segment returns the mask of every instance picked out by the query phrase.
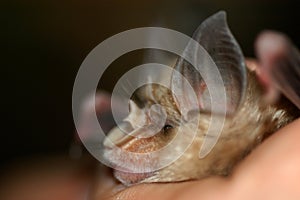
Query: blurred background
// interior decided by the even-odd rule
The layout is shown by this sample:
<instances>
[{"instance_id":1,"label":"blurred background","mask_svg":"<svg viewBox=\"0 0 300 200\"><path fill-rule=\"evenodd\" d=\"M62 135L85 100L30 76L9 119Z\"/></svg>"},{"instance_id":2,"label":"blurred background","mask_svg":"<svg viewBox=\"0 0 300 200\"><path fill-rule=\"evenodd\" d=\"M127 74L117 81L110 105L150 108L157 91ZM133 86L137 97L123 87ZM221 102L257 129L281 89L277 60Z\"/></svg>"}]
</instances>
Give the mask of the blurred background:
<instances>
[{"instance_id":1,"label":"blurred background","mask_svg":"<svg viewBox=\"0 0 300 200\"><path fill-rule=\"evenodd\" d=\"M300 47L299 8L295 2L286 0L229 0L225 1L217 0L187 0L183 1L169 0L153 0L149 1L133 0L89 0L85 1L73 0L63 0L59 1L47 0L40 1L36 0L2 0L0 4L1 38L1 55L2 105L1 112L2 116L1 137L1 167L9 165L13 162L34 156L43 157L59 154L67 154L71 143L74 138L74 126L71 107L72 99L72 89L76 74L83 60L93 48L107 38L122 31L134 28L148 26L161 26L179 31L190 35L205 18L222 9L227 11L228 23L233 33L247 56L254 56L253 43L257 34L263 29L275 29L286 33L293 40L296 45ZM112 64L111 68L100 84L103 89L110 91L113 87L114 82L126 68L134 66L141 62L142 56L138 54L123 56Z\"/></svg>"}]
</instances>

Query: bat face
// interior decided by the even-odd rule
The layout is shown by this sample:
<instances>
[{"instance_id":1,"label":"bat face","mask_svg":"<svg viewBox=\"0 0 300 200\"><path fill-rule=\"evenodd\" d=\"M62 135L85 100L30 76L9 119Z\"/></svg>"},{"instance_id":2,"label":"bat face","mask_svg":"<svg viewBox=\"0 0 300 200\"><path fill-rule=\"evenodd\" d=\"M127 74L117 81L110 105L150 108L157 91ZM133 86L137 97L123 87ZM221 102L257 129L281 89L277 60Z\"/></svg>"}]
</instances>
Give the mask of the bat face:
<instances>
[{"instance_id":1,"label":"bat face","mask_svg":"<svg viewBox=\"0 0 300 200\"><path fill-rule=\"evenodd\" d=\"M190 108L191 98L190 91L178 73L171 74L170 88L181 92L182 96L177 97L166 87L155 84L148 84L141 87L133 94L130 103L130 112L121 125L111 130L104 142L104 158L115 167L114 174L119 181L126 185L130 185L145 182L171 182L197 179L213 175L228 175L235 164L252 150L254 146L261 142L265 135L272 133L295 118L285 107L281 107L265 104L263 98L263 90L254 72L247 71L244 58L239 46L232 35L227 26L224 12L219 12L202 23L193 36L205 49L215 62L222 77L226 94L226 102L220 102L226 109L226 113L217 110L213 113L210 109L210 100L205 81L205 73L202 77L191 65L180 57L173 69L186 77L196 94L199 107L184 113L181 112L180 104ZM199 159L199 151L211 122L213 125L217 121L211 121L213 115L226 118L220 137L211 152L204 158ZM174 161L168 165L158 168L159 164L162 160L171 158L174 157ZM197 54L198 49L189 44L184 52ZM166 151L160 151L168 146L180 134L180 141ZM146 156L136 156L121 154L120 151L135 153L135 155L143 154ZM206 67L198 57L193 57L202 68ZM191 140L192 133L196 133L190 145L186 146ZM176 157L176 152L183 152L182 156ZM137 167L146 170L141 174ZM155 156L150 156L152 152L156 152ZM195 127L195 119L198 123ZM218 120L217 116L214 120Z\"/></svg>"},{"instance_id":2,"label":"bat face","mask_svg":"<svg viewBox=\"0 0 300 200\"><path fill-rule=\"evenodd\" d=\"M129 132L129 134L124 133L124 129L116 128L109 133L106 141L109 140L112 142L118 147L125 151L137 153L143 153L145 154L157 151L167 145L174 137L177 131L178 127L182 125L180 114L173 100L170 90L166 87L154 84L149 84L138 89L133 95L132 100L130 103L130 114L124 121L125 130ZM121 158L117 155L118 153L112 149L106 151L106 157L109 157L111 162L117 166L122 166L122 168L133 172L133 173L127 173L120 170L115 170L115 176L122 182L127 185L133 184L142 181L147 178L153 179L155 177L159 174L158 172L148 173L134 173L134 168L131 164L125 161L134 159L129 156ZM141 167L146 161L142 159L135 160ZM150 162L154 165L158 158L151 158ZM110 146L109 144L104 142L105 146ZM160 154L159 156L163 157L167 155ZM125 160L121 165L120 160Z\"/></svg>"}]
</instances>

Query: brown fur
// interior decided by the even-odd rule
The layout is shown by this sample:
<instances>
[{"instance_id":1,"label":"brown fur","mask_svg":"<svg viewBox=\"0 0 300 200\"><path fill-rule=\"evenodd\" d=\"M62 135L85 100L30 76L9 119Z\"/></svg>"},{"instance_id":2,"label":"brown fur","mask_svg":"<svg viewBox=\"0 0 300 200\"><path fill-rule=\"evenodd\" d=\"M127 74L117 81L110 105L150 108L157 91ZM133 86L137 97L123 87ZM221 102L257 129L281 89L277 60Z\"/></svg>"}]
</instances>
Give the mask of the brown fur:
<instances>
[{"instance_id":1,"label":"brown fur","mask_svg":"<svg viewBox=\"0 0 300 200\"><path fill-rule=\"evenodd\" d=\"M211 152L203 159L199 159L199 151L212 116L208 113L201 113L196 137L191 145L180 158L168 166L152 173L142 175L140 174L116 172L116 177L123 183L128 185L143 182L171 182L180 181L203 178L212 175L228 175L236 163L244 157L258 144L267 136L274 132L294 119L297 115L292 112L292 107L289 103L277 105L265 105L263 99L263 92L253 72L248 72L248 82L245 97L237 112L231 116L227 116L222 133L217 143ZM193 130L190 126L190 122L184 122L180 121L180 114L172 97L170 90L162 86L152 84L142 87L134 94L133 99L141 110L147 110L152 105L157 103L164 107L168 116L167 123L171 124L173 128L166 130L162 130L154 136L149 138L139 138L131 137L124 143L115 144L125 150L133 152L145 153L155 151L163 147L171 141L176 135L179 126L183 128L183 134L187 133ZM134 117L139 118L138 114L131 113ZM109 134L115 134L114 131ZM169 155L161 155L162 157Z\"/></svg>"}]
</instances>

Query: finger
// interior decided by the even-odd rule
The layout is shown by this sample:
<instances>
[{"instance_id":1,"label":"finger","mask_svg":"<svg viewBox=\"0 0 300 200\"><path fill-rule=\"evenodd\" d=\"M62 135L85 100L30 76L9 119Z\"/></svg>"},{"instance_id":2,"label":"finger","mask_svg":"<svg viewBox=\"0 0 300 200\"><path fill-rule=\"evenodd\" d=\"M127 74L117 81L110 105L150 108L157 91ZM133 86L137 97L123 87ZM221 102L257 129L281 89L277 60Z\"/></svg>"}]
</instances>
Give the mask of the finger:
<instances>
[{"instance_id":1,"label":"finger","mask_svg":"<svg viewBox=\"0 0 300 200\"><path fill-rule=\"evenodd\" d=\"M100 165L98 171L97 175L96 173L97 178L95 185L94 183L94 188L92 194L92 199L106 199L110 198L120 191L125 189L125 186L113 178L112 169L109 168L104 166L105 165Z\"/></svg>"},{"instance_id":2,"label":"finger","mask_svg":"<svg viewBox=\"0 0 300 200\"><path fill-rule=\"evenodd\" d=\"M300 89L299 91L300 83L300 54L298 50L292 43L284 34L272 31L265 31L258 36L255 46L260 65L259 65L261 73L258 76L264 84L268 91L267 96L268 101L272 103L276 102L279 92L283 93L283 94L299 108L300 108Z\"/></svg>"},{"instance_id":3,"label":"finger","mask_svg":"<svg viewBox=\"0 0 300 200\"><path fill-rule=\"evenodd\" d=\"M106 194L106 198L98 198L100 199L115 200L119 199L126 200L154 200L152 199L161 200L172 200L181 199L181 200L198 198L205 199L225 199L226 193L227 182L225 178L217 177L208 178L200 181L193 181L177 183L171 183L163 184L165 183L157 184L159 183L153 184L142 184L127 188L108 197Z\"/></svg>"},{"instance_id":4,"label":"finger","mask_svg":"<svg viewBox=\"0 0 300 200\"><path fill-rule=\"evenodd\" d=\"M299 144L300 136L299 132L300 128L300 119L297 120L283 128L263 142L263 144L257 147L236 169L233 173L233 175L231 183L232 193L234 193L242 199L300 199L300 193L299 189L300 181L300 148ZM250 193L254 194L248 197L245 195Z\"/></svg>"}]
</instances>

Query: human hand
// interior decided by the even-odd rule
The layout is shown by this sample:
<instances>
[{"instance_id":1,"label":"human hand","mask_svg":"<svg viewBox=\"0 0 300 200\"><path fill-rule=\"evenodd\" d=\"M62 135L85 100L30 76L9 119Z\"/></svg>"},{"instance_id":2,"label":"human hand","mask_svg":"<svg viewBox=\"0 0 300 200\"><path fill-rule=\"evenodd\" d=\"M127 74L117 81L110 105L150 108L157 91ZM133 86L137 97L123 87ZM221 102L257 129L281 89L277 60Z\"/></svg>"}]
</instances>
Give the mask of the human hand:
<instances>
[{"instance_id":1,"label":"human hand","mask_svg":"<svg viewBox=\"0 0 300 200\"><path fill-rule=\"evenodd\" d=\"M154 199L158 200L191 199L231 199L296 199L300 199L300 192L299 188L300 182L300 147L298 144L300 140L300 118L278 131L266 140L259 146L236 167L230 177L210 177L205 179L178 183L142 184L127 188L120 189L120 185L111 179L113 178L107 172L107 176L102 176L99 182L99 186L95 195L95 199L99 199L146 200Z\"/></svg>"}]
</instances>

